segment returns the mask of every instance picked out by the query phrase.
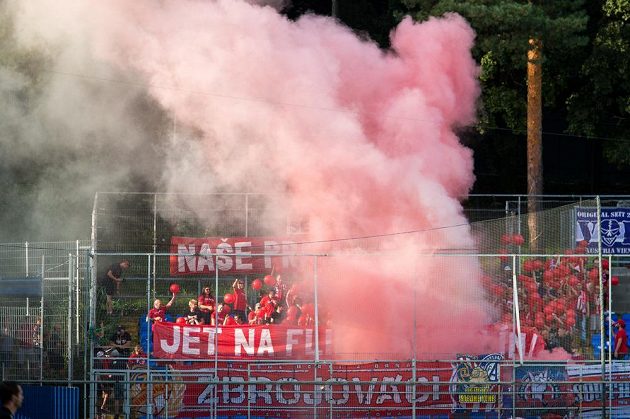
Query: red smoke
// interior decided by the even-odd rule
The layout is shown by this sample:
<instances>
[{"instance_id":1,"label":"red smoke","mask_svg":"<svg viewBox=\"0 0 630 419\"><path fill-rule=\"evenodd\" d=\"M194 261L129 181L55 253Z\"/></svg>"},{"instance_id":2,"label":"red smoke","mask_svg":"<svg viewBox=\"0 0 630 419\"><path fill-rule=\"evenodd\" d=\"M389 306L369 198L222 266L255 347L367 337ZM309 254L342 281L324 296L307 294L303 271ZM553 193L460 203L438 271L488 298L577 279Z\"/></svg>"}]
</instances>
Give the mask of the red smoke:
<instances>
[{"instance_id":1,"label":"red smoke","mask_svg":"<svg viewBox=\"0 0 630 419\"><path fill-rule=\"evenodd\" d=\"M306 16L293 23L271 8L236 0L200 1L113 0L99 3L99 21L94 25L97 49L102 58L137 73L160 104L183 126L195 131L202 141L179 139L173 142L173 160L165 169L164 184L171 192L222 190L285 193L289 196L276 210L309 221L309 240L357 237L418 230L422 233L393 236L377 241L382 254L320 258L318 275L322 304L333 312L336 348L340 353L394 354L432 357L497 349L485 346L478 335L487 318L483 294L478 283L479 265L472 257L429 257L426 252L474 246L459 200L467 195L474 181L472 152L460 144L454 130L473 123L479 89L476 79L478 70L470 52L475 34L461 17L452 14L420 24L404 19L391 35L391 51L383 51L327 17ZM374 240L344 242L344 252L359 253ZM340 253L340 246L309 248Z\"/></svg>"}]
</instances>

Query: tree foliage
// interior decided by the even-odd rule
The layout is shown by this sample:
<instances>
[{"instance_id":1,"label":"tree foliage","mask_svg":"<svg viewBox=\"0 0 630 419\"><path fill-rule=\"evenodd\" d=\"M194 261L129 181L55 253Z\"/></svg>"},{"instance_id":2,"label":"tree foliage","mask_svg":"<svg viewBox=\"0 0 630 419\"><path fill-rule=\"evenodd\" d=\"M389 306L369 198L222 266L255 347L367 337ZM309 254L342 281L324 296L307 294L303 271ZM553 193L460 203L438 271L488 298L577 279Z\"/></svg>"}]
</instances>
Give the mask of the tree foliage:
<instances>
[{"instance_id":1,"label":"tree foliage","mask_svg":"<svg viewBox=\"0 0 630 419\"><path fill-rule=\"evenodd\" d=\"M601 3L600 13L594 25L594 33L589 55L580 67L580 78L577 89L568 99L568 110L569 130L573 133L597 138L592 141L602 141L605 154L609 161L622 165L630 165L630 155L626 152L630 141L630 68L630 0L607 0Z\"/></svg>"},{"instance_id":2,"label":"tree foliage","mask_svg":"<svg viewBox=\"0 0 630 419\"><path fill-rule=\"evenodd\" d=\"M552 107L562 100L566 89L571 83L573 75L565 70L575 59L588 41L585 31L588 20L583 1L559 0L552 2L535 2L512 0L473 0L464 2L456 0L398 0L397 15L411 14L415 19L422 20L430 16L439 16L449 12L459 13L469 21L478 35L473 53L481 66L482 102L480 125L482 130L488 127L505 127L517 130L524 130L526 119L526 57L529 38L542 39L544 53L543 70L544 74L543 97L545 106Z\"/></svg>"}]
</instances>

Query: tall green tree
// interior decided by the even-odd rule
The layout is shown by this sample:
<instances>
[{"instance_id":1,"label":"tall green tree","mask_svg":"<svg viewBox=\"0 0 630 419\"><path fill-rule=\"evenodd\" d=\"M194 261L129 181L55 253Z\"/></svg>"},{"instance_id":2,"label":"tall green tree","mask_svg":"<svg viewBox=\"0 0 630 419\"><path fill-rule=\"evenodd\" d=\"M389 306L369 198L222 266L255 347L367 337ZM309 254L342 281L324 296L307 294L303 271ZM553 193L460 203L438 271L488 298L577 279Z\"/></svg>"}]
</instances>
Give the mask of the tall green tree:
<instances>
[{"instance_id":1,"label":"tall green tree","mask_svg":"<svg viewBox=\"0 0 630 419\"><path fill-rule=\"evenodd\" d=\"M539 39L542 45L543 85L543 106L548 109L564 102L568 96L567 90L576 77L575 71L566 71L585 59L584 46L588 44L586 30L588 18L584 0L556 0L552 2L517 0L392 0L392 13L399 19L408 14L418 20L424 20L431 16L439 16L449 12L459 13L467 19L477 34L476 42L473 53L481 67L482 98L479 128L482 132L490 128L505 128L523 132L526 127L526 81L527 59L530 39Z\"/></svg>"},{"instance_id":2,"label":"tall green tree","mask_svg":"<svg viewBox=\"0 0 630 419\"><path fill-rule=\"evenodd\" d=\"M467 1L449 0L399 0L400 14L411 13L418 19L441 15L448 12L456 12L468 19L478 36L474 54L481 65L482 109L479 127L482 131L489 128L507 128L513 130L527 130L527 172L530 243L535 251L539 234L536 213L539 209L539 195L543 194L542 133L542 105L554 107L571 84L572 72L565 71L570 64L574 64L588 40L585 33L588 17L583 0L556 0L552 2L513 0L471 0Z\"/></svg>"},{"instance_id":3,"label":"tall green tree","mask_svg":"<svg viewBox=\"0 0 630 419\"><path fill-rule=\"evenodd\" d=\"M628 150L630 144L630 0L599 0L597 9L593 11L593 39L589 55L580 68L580 80L578 89L568 98L568 126L571 133L597 138L592 140L600 144L608 161L621 165L630 165L630 154Z\"/></svg>"}]
</instances>

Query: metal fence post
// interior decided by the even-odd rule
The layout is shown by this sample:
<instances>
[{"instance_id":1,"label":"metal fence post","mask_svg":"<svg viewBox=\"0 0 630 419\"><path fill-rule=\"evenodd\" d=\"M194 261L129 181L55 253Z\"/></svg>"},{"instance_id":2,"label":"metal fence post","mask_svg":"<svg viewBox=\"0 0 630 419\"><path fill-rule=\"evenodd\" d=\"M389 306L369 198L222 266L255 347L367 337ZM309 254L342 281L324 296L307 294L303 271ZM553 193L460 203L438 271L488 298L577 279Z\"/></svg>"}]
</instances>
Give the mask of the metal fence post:
<instances>
[{"instance_id":1,"label":"metal fence post","mask_svg":"<svg viewBox=\"0 0 630 419\"><path fill-rule=\"evenodd\" d=\"M67 353L66 355L68 367L67 372L67 383L68 387L71 387L72 373L73 366L72 363L72 316L72 303L73 289L72 289L74 280L73 276L74 272L74 263L73 256L70 252L68 255L68 265L69 269L68 278L68 292L67 323Z\"/></svg>"},{"instance_id":2,"label":"metal fence post","mask_svg":"<svg viewBox=\"0 0 630 419\"><path fill-rule=\"evenodd\" d=\"M89 368L86 366L89 370L90 384L90 404L89 409L91 418L95 417L97 390L95 380L96 382L96 375L94 369L94 339L96 332L96 323L95 314L97 298L96 281L96 257L94 243L94 241L92 248L89 252L87 259L88 265L87 269L90 274L89 279L89 303L87 308L89 316L89 327L91 334L89 341ZM93 238L95 238L95 233L93 233Z\"/></svg>"},{"instance_id":3,"label":"metal fence post","mask_svg":"<svg viewBox=\"0 0 630 419\"><path fill-rule=\"evenodd\" d=\"M515 321L515 326L516 330L517 346L519 353L519 360L521 365L523 365L523 345L521 337L521 332L520 315L519 304L516 269L517 264L516 259L516 255L512 255L512 275L513 297L514 300L513 305L513 318Z\"/></svg>"},{"instance_id":4,"label":"metal fence post","mask_svg":"<svg viewBox=\"0 0 630 419\"><path fill-rule=\"evenodd\" d=\"M25 270L26 276L29 276L29 244L27 240L25 243Z\"/></svg>"},{"instance_id":5,"label":"metal fence post","mask_svg":"<svg viewBox=\"0 0 630 419\"><path fill-rule=\"evenodd\" d=\"M214 372L213 379L215 383L215 396L213 399L212 409L213 417L218 417L218 407L219 401L218 394L219 388L218 365L218 353L219 349L218 340L218 321L219 317L218 312L218 298L219 276L218 257L218 253L215 253L214 257L215 277L215 308L212 314L215 318L215 329L214 340L215 344L214 353Z\"/></svg>"},{"instance_id":6,"label":"metal fence post","mask_svg":"<svg viewBox=\"0 0 630 419\"><path fill-rule=\"evenodd\" d=\"M602 385L602 391L601 395L602 405L602 417L606 417L606 382L605 384L606 376L605 370L606 368L605 357L606 349L604 339L605 339L604 332L604 310L605 308L603 292L602 265L602 251L601 228L601 204L599 196L596 196L596 209L597 217L596 228L598 244L598 255L599 287L600 285L598 298L600 302L600 344L601 346L600 355ZM608 307L609 315L610 318L610 307Z\"/></svg>"},{"instance_id":7,"label":"metal fence post","mask_svg":"<svg viewBox=\"0 0 630 419\"><path fill-rule=\"evenodd\" d=\"M314 343L315 351L315 362L318 363L320 359L319 352L319 336L318 303L318 291L317 287L318 279L317 269L318 257L314 255L314 306L315 304L314 311L315 319L314 324L315 328L314 332L315 336L315 345Z\"/></svg>"},{"instance_id":8,"label":"metal fence post","mask_svg":"<svg viewBox=\"0 0 630 419\"><path fill-rule=\"evenodd\" d=\"M42 253L41 261L42 295L40 299L39 327L39 344L40 348L39 371L39 375L40 385L43 385L43 327L44 305L44 292L45 288L44 286L45 264L45 255Z\"/></svg>"},{"instance_id":9,"label":"metal fence post","mask_svg":"<svg viewBox=\"0 0 630 419\"><path fill-rule=\"evenodd\" d=\"M154 196L153 220L153 265L152 269L153 279L153 298L156 298L155 294L156 290L156 265L157 265L156 261L157 239L157 193L155 193Z\"/></svg>"},{"instance_id":10,"label":"metal fence post","mask_svg":"<svg viewBox=\"0 0 630 419\"><path fill-rule=\"evenodd\" d=\"M414 351L414 355L412 361L412 419L416 418L416 394L417 374L417 361L415 355L415 349Z\"/></svg>"},{"instance_id":11,"label":"metal fence post","mask_svg":"<svg viewBox=\"0 0 630 419\"><path fill-rule=\"evenodd\" d=\"M608 399L609 403L609 418L612 411L612 401L613 397L612 390L612 378L613 368L612 355L614 352L614 348L612 347L613 341L612 316L612 260L610 254L607 259L608 259L609 272L608 273L608 293L607 297L608 303L608 330L609 332L608 341L611 345L608 352L609 384Z\"/></svg>"},{"instance_id":12,"label":"metal fence post","mask_svg":"<svg viewBox=\"0 0 630 419\"><path fill-rule=\"evenodd\" d=\"M150 345L151 344L150 340L153 332L151 329L152 326L147 314L146 324L148 328L147 339L147 370L146 393L147 394L146 401L146 417L150 419L153 417L152 392L153 388L150 367L150 360L151 356ZM149 253L147 256L147 300L148 310L151 309L150 297L151 277L151 256Z\"/></svg>"},{"instance_id":13,"label":"metal fence post","mask_svg":"<svg viewBox=\"0 0 630 419\"><path fill-rule=\"evenodd\" d=\"M76 286L75 293L76 293L75 300L75 307L76 335L76 345L78 346L80 343L80 284L79 280L80 276L80 269L79 265L80 257L79 253L80 249L79 240L76 240L75 259L75 288Z\"/></svg>"}]
</instances>

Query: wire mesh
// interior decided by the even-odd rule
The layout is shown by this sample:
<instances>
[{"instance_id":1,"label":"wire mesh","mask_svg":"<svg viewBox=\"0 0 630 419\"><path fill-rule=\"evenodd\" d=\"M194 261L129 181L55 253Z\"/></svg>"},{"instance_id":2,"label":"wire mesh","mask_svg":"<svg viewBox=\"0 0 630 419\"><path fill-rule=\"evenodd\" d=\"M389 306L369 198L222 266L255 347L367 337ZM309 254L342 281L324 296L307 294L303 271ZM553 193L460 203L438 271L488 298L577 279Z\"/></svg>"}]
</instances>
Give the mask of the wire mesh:
<instances>
[{"instance_id":1,"label":"wire mesh","mask_svg":"<svg viewBox=\"0 0 630 419\"><path fill-rule=\"evenodd\" d=\"M24 381L71 380L83 378L84 364L78 362L86 344L87 320L83 312L89 303L86 291L86 262L89 241L39 242L1 244L0 250L0 354L2 361L2 378Z\"/></svg>"},{"instance_id":2,"label":"wire mesh","mask_svg":"<svg viewBox=\"0 0 630 419\"><path fill-rule=\"evenodd\" d=\"M598 208L618 207L617 200L556 202L532 219L521 201L515 210L507 198L489 211L504 211L501 219L471 223L456 217L452 225L390 234L323 240L310 239L308 220L291 220L279 209L277 196L234 194L181 196L144 194L99 194L94 213L93 253L89 259L79 249L84 243L61 246L56 260L30 243L15 251L7 247L4 277L44 271L44 307L41 331L41 381L63 379L84 384L85 416L122 413L130 417L214 416L272 416L276 417L351 416L420 416L472 412L518 416L552 414L580 417L618 411L629 400L625 362L611 360L616 343L612 324L630 310L621 293L627 272L625 255L611 254L599 258L598 237L587 237L592 246L582 247L577 211L598 213ZM174 347L176 320L191 317L193 300L207 299L213 313L221 303L234 311L234 285L241 279L246 296L243 319L259 330L269 329L271 338L282 337L277 356L271 358L259 332L249 335L248 325L224 325L230 315L211 316L206 326L225 329L224 333L209 333L200 325L179 326L181 349L188 332L188 351L194 354L204 333L216 343L212 353L210 339L197 356L164 358L155 352L154 324L146 319L157 298L167 305L172 296L171 285L176 282L180 290L166 312L175 325L167 327L166 344ZM3 301L0 316L10 327L5 335L18 334L19 327L6 319L20 317L26 302ZM112 290L110 311L102 278L124 259L132 264L121 272L121 283ZM219 340L227 336L238 340L227 357ZM265 313L271 290L285 293ZM14 368L16 379L39 380L33 374ZM286 318L273 325L276 305ZM141 355L129 361L136 344ZM68 378L70 359L74 359L75 368ZM119 325L130 335L121 339ZM202 297L204 287L209 286L211 295ZM287 338L292 346L291 356L287 355ZM280 275L283 287L272 284Z\"/></svg>"}]
</instances>

